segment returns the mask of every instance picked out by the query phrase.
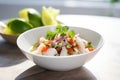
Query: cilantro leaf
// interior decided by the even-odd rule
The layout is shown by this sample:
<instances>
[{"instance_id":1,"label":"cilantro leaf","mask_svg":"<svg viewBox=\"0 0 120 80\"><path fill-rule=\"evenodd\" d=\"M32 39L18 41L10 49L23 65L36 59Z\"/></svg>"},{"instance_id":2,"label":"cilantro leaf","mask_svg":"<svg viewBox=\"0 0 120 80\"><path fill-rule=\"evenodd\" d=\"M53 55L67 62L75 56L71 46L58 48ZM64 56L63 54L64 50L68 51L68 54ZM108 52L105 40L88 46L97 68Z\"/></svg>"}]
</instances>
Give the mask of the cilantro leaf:
<instances>
[{"instance_id":1,"label":"cilantro leaf","mask_svg":"<svg viewBox=\"0 0 120 80\"><path fill-rule=\"evenodd\" d=\"M55 31L56 29L56 33L60 34L61 36L65 36L69 28L70 27L64 26L63 26L59 24L56 28Z\"/></svg>"},{"instance_id":2,"label":"cilantro leaf","mask_svg":"<svg viewBox=\"0 0 120 80\"><path fill-rule=\"evenodd\" d=\"M74 30L70 30L68 33L68 34L70 37L74 37L75 35L75 34Z\"/></svg>"},{"instance_id":3,"label":"cilantro leaf","mask_svg":"<svg viewBox=\"0 0 120 80\"><path fill-rule=\"evenodd\" d=\"M56 28L55 30L57 33L61 33L62 25L59 24Z\"/></svg>"},{"instance_id":4,"label":"cilantro leaf","mask_svg":"<svg viewBox=\"0 0 120 80\"><path fill-rule=\"evenodd\" d=\"M46 39L51 40L53 40L56 34L56 33L49 30L48 30L46 35Z\"/></svg>"},{"instance_id":5,"label":"cilantro leaf","mask_svg":"<svg viewBox=\"0 0 120 80\"><path fill-rule=\"evenodd\" d=\"M69 28L68 26L63 26L62 28L62 32L64 33L68 33L67 32Z\"/></svg>"}]
</instances>

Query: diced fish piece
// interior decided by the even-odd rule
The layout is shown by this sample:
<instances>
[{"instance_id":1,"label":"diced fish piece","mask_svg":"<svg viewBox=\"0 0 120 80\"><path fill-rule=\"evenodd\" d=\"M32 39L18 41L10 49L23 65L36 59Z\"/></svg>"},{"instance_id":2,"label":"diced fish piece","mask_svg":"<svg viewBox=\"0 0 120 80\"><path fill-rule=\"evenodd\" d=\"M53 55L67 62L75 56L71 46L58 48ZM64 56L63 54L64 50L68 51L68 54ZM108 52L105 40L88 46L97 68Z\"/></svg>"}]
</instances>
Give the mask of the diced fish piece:
<instances>
[{"instance_id":1,"label":"diced fish piece","mask_svg":"<svg viewBox=\"0 0 120 80\"><path fill-rule=\"evenodd\" d=\"M84 42L83 44L83 39L79 38L81 37L76 37L76 41L79 47L80 47L80 51L81 53L85 53L86 52Z\"/></svg>"},{"instance_id":2,"label":"diced fish piece","mask_svg":"<svg viewBox=\"0 0 120 80\"><path fill-rule=\"evenodd\" d=\"M67 49L64 47L63 46L60 54L60 56L67 56L68 54L67 53Z\"/></svg>"},{"instance_id":3,"label":"diced fish piece","mask_svg":"<svg viewBox=\"0 0 120 80\"><path fill-rule=\"evenodd\" d=\"M58 54L55 48L49 48L44 54L44 55L49 56L53 56L58 55Z\"/></svg>"}]
</instances>

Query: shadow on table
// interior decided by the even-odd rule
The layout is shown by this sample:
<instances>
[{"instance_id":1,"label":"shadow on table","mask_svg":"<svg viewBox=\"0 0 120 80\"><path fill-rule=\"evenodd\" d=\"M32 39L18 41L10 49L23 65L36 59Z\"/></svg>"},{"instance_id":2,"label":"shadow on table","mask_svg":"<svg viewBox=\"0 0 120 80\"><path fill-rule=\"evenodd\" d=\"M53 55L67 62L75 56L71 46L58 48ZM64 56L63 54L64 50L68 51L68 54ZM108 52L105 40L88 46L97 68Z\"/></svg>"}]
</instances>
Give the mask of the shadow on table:
<instances>
[{"instance_id":1,"label":"shadow on table","mask_svg":"<svg viewBox=\"0 0 120 80\"><path fill-rule=\"evenodd\" d=\"M34 65L34 66L28 69L22 73L18 76L17 76L15 80L23 80L21 79L26 80L23 78L27 77L37 74L41 73L45 71L46 71L46 70L37 65ZM37 79L32 79L35 80Z\"/></svg>"},{"instance_id":2,"label":"shadow on table","mask_svg":"<svg viewBox=\"0 0 120 80\"><path fill-rule=\"evenodd\" d=\"M79 68L69 71L63 71L59 72L55 71L45 70L38 66L33 66L33 67L27 70L18 76L15 80L98 80L96 78L87 68L83 67Z\"/></svg>"},{"instance_id":3,"label":"shadow on table","mask_svg":"<svg viewBox=\"0 0 120 80\"><path fill-rule=\"evenodd\" d=\"M17 45L12 44L7 42L3 40L1 41L0 42L0 67L6 67L18 64L26 60L26 58L22 53L17 46Z\"/></svg>"}]
</instances>

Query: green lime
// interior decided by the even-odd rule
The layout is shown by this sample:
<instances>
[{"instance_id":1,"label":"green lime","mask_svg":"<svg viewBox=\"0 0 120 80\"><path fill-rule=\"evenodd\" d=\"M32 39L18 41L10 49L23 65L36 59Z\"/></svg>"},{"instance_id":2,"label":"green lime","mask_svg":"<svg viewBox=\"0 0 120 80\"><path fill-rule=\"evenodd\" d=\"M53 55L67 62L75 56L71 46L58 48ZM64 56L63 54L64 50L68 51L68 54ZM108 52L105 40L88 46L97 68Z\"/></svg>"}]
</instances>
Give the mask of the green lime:
<instances>
[{"instance_id":1,"label":"green lime","mask_svg":"<svg viewBox=\"0 0 120 80\"><path fill-rule=\"evenodd\" d=\"M37 12L38 11L32 8L26 8L19 11L19 18L23 18L24 19L35 27L38 27L43 25L41 19L41 15Z\"/></svg>"},{"instance_id":2,"label":"green lime","mask_svg":"<svg viewBox=\"0 0 120 80\"><path fill-rule=\"evenodd\" d=\"M30 23L35 27L43 26L40 14L39 15L37 14L33 14L29 12L28 13L29 19L29 23Z\"/></svg>"},{"instance_id":3,"label":"green lime","mask_svg":"<svg viewBox=\"0 0 120 80\"><path fill-rule=\"evenodd\" d=\"M28 10L31 10L28 8L27 8L20 10L18 13L18 15L19 17L24 19L28 22L29 21L28 14Z\"/></svg>"},{"instance_id":4,"label":"green lime","mask_svg":"<svg viewBox=\"0 0 120 80\"><path fill-rule=\"evenodd\" d=\"M16 35L18 34L12 31L12 30L7 27L5 27L3 31L3 33L11 35Z\"/></svg>"},{"instance_id":5,"label":"green lime","mask_svg":"<svg viewBox=\"0 0 120 80\"><path fill-rule=\"evenodd\" d=\"M59 15L60 11L59 9L56 9L52 7L48 7L48 10L51 15L55 18Z\"/></svg>"},{"instance_id":6,"label":"green lime","mask_svg":"<svg viewBox=\"0 0 120 80\"><path fill-rule=\"evenodd\" d=\"M17 18L16 18L9 20L9 21L7 25L9 29L15 33L20 34L28 30L33 28L33 26L29 23L25 22L25 20Z\"/></svg>"},{"instance_id":7,"label":"green lime","mask_svg":"<svg viewBox=\"0 0 120 80\"><path fill-rule=\"evenodd\" d=\"M56 17L58 13L55 13L57 12L53 9L55 8L50 8L42 7L41 15L43 24L46 25L57 25L58 23L56 19Z\"/></svg>"}]
</instances>

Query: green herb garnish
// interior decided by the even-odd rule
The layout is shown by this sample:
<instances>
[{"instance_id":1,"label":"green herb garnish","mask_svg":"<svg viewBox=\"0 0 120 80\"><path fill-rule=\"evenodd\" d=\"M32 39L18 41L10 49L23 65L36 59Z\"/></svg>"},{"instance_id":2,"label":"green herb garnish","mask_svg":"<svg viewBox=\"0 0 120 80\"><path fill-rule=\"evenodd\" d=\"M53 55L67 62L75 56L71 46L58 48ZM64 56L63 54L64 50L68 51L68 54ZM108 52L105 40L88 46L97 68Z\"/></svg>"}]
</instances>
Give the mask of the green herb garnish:
<instances>
[{"instance_id":1,"label":"green herb garnish","mask_svg":"<svg viewBox=\"0 0 120 80\"><path fill-rule=\"evenodd\" d=\"M69 27L67 26L58 25L55 30L57 31L55 32L61 35L59 36L65 36L67 32L69 29Z\"/></svg>"},{"instance_id":2,"label":"green herb garnish","mask_svg":"<svg viewBox=\"0 0 120 80\"><path fill-rule=\"evenodd\" d=\"M63 26L59 24L55 29L55 32L53 32L49 30L48 30L46 35L46 39L51 40L53 40L56 34L60 34L60 36L66 36L67 33L69 36L70 37L74 37L75 36L75 32L72 30L68 31L69 29L69 27L67 26Z\"/></svg>"},{"instance_id":3,"label":"green herb garnish","mask_svg":"<svg viewBox=\"0 0 120 80\"><path fill-rule=\"evenodd\" d=\"M71 29L68 33L69 37L71 37L71 38L75 36L75 32L72 30Z\"/></svg>"},{"instance_id":4,"label":"green herb garnish","mask_svg":"<svg viewBox=\"0 0 120 80\"><path fill-rule=\"evenodd\" d=\"M87 48L93 48L92 42L88 42Z\"/></svg>"},{"instance_id":5,"label":"green herb garnish","mask_svg":"<svg viewBox=\"0 0 120 80\"><path fill-rule=\"evenodd\" d=\"M48 30L46 35L46 39L51 40L53 40L56 34L56 33L49 30Z\"/></svg>"}]
</instances>

